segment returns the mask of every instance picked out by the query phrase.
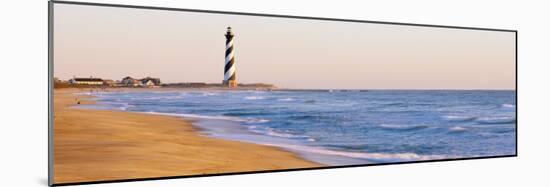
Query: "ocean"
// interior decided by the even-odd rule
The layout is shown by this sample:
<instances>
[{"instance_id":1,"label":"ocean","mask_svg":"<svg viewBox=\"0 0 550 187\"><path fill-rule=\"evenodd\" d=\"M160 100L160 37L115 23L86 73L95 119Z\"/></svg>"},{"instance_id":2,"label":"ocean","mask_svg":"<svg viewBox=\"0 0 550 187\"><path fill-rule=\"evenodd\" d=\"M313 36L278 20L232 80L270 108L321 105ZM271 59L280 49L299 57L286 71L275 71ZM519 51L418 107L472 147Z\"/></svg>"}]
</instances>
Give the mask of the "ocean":
<instances>
[{"instance_id":1,"label":"ocean","mask_svg":"<svg viewBox=\"0 0 550 187\"><path fill-rule=\"evenodd\" d=\"M291 90L285 91L205 90L157 91L106 92L92 93L97 101L96 105L84 105L78 107L108 110L118 110L176 116L192 119L205 135L212 137L253 143L278 147L295 153L306 159L330 166L381 163L507 155L514 155L516 150L516 91L462 91L390 90Z\"/></svg>"}]
</instances>

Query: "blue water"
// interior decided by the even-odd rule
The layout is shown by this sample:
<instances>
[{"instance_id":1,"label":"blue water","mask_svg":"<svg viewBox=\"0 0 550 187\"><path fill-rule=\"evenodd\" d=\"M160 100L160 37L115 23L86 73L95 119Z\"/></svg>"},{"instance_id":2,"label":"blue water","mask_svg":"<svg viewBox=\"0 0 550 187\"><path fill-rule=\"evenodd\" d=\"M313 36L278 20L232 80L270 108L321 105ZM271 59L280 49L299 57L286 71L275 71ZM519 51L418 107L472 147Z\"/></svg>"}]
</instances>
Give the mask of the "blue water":
<instances>
[{"instance_id":1,"label":"blue water","mask_svg":"<svg viewBox=\"0 0 550 187\"><path fill-rule=\"evenodd\" d=\"M215 137L276 146L295 152L307 159L329 165L338 165L471 157L505 155L515 154L516 146L515 119L516 96L514 91L321 91L250 91L197 90L193 91L178 91L116 92L95 93L98 104L90 107L98 109L121 110L179 116L195 120L195 124L201 128L209 135Z\"/></svg>"}]
</instances>

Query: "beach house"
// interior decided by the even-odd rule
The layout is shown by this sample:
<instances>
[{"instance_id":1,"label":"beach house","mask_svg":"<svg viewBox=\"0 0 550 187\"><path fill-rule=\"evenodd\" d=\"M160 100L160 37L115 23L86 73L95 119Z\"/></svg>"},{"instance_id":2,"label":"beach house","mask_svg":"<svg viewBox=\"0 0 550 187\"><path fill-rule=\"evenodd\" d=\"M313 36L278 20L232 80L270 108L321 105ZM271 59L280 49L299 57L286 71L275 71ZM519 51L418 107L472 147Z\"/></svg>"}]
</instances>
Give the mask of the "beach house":
<instances>
[{"instance_id":1,"label":"beach house","mask_svg":"<svg viewBox=\"0 0 550 187\"><path fill-rule=\"evenodd\" d=\"M160 86L161 83L159 78L155 78L148 77L144 78L140 80L142 85L142 86L151 87Z\"/></svg>"},{"instance_id":2,"label":"beach house","mask_svg":"<svg viewBox=\"0 0 550 187\"><path fill-rule=\"evenodd\" d=\"M120 83L122 86L133 87L153 87L160 86L161 82L159 78L154 78L148 77L141 79L135 79L131 77L127 76L128 77L123 78Z\"/></svg>"},{"instance_id":3,"label":"beach house","mask_svg":"<svg viewBox=\"0 0 550 187\"><path fill-rule=\"evenodd\" d=\"M121 81L122 86L126 86L133 87L140 86L141 84L141 82L137 79L135 79L131 77L127 76L128 77L123 78Z\"/></svg>"}]
</instances>

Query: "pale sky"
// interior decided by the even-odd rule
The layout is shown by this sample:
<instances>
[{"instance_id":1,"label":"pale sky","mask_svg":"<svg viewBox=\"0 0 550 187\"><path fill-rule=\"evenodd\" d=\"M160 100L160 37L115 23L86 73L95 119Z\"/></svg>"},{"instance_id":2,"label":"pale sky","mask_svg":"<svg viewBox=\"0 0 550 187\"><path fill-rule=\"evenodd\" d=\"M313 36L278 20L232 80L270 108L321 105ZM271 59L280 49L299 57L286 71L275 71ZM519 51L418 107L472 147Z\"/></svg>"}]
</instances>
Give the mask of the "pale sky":
<instances>
[{"instance_id":1,"label":"pale sky","mask_svg":"<svg viewBox=\"0 0 550 187\"><path fill-rule=\"evenodd\" d=\"M119 80L126 76L140 78L148 76L160 78L163 83L193 82L221 83L223 76L226 26L231 26L235 34L234 45L237 79L238 83L270 83L282 88L323 89L515 89L515 32L503 32L391 25L280 18L188 12L55 4L54 17L54 76L66 80L74 77L97 77L107 79Z\"/></svg>"}]
</instances>

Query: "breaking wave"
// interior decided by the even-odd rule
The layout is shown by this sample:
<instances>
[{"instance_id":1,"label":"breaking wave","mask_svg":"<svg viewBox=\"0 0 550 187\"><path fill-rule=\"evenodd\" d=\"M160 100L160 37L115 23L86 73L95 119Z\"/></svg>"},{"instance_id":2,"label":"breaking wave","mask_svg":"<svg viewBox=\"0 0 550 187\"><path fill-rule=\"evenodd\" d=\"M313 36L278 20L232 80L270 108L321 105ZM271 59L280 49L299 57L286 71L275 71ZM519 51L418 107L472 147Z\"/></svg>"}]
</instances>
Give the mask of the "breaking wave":
<instances>
[{"instance_id":1,"label":"breaking wave","mask_svg":"<svg viewBox=\"0 0 550 187\"><path fill-rule=\"evenodd\" d=\"M468 131L468 128L463 127L459 126L456 126L449 128L449 132L453 133L457 133L464 132Z\"/></svg>"},{"instance_id":2,"label":"breaking wave","mask_svg":"<svg viewBox=\"0 0 550 187\"><path fill-rule=\"evenodd\" d=\"M453 122L466 122L473 121L477 119L477 117L471 116L462 116L450 115L446 115L448 116L444 116L443 118L448 121Z\"/></svg>"},{"instance_id":3,"label":"breaking wave","mask_svg":"<svg viewBox=\"0 0 550 187\"><path fill-rule=\"evenodd\" d=\"M278 101L294 101L294 99L292 98L281 98L283 99L278 99Z\"/></svg>"},{"instance_id":4,"label":"breaking wave","mask_svg":"<svg viewBox=\"0 0 550 187\"><path fill-rule=\"evenodd\" d=\"M250 100L260 100L265 98L261 96L260 96L247 96L243 99Z\"/></svg>"},{"instance_id":5,"label":"breaking wave","mask_svg":"<svg viewBox=\"0 0 550 187\"><path fill-rule=\"evenodd\" d=\"M324 155L341 156L360 159L373 160L398 161L426 160L441 159L447 158L446 156L438 155L421 155L413 153L377 153L355 152L351 152L330 150L317 147L304 146L298 145L283 144L265 143L261 144L278 147L311 153L323 154Z\"/></svg>"},{"instance_id":6,"label":"breaking wave","mask_svg":"<svg viewBox=\"0 0 550 187\"><path fill-rule=\"evenodd\" d=\"M309 141L314 141L316 140L310 137L311 136L303 135L299 135L288 133L281 132L277 131L272 128L267 127L249 126L249 130L252 132L277 137L287 138L298 139L305 139Z\"/></svg>"},{"instance_id":7,"label":"breaking wave","mask_svg":"<svg viewBox=\"0 0 550 187\"><path fill-rule=\"evenodd\" d=\"M203 119L220 120L224 120L237 122L256 123L265 123L271 121L266 119L250 118L244 118L229 116L212 116L208 115L188 114L182 114L170 113L150 112L143 112L145 113L159 115L174 116L181 117L194 118Z\"/></svg>"},{"instance_id":8,"label":"breaking wave","mask_svg":"<svg viewBox=\"0 0 550 187\"><path fill-rule=\"evenodd\" d=\"M517 106L514 104L502 104L501 106L504 108L514 108Z\"/></svg>"}]
</instances>

